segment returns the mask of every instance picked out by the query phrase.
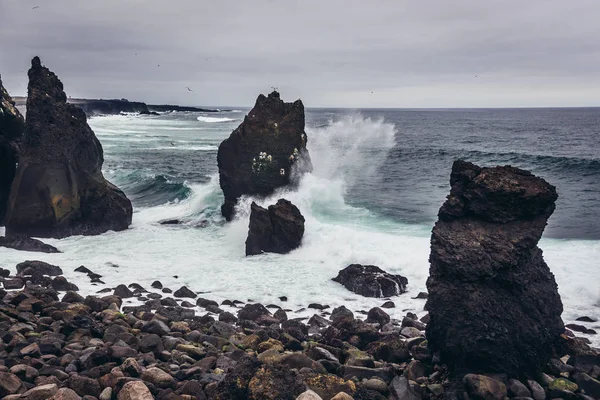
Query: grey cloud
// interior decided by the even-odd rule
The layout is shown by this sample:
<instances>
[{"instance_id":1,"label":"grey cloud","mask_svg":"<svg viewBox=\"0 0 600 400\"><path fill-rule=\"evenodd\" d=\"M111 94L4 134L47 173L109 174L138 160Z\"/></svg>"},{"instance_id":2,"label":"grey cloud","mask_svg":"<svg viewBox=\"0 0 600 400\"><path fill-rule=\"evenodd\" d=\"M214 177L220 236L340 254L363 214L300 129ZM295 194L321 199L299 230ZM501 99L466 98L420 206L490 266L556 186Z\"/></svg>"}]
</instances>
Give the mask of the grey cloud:
<instances>
[{"instance_id":1,"label":"grey cloud","mask_svg":"<svg viewBox=\"0 0 600 400\"><path fill-rule=\"evenodd\" d=\"M251 105L257 94L277 85L286 99L301 97L308 106L381 107L550 106L598 105L598 88L600 84L600 26L597 22L600 6L598 0L580 0L573 2L546 0L515 1L433 0L427 2L380 0L366 2L361 0L238 0L174 0L169 2L152 0L1 0L0 5L0 72L7 87L15 94L23 94L26 89L26 72L30 58L36 54L63 79L68 95L86 97L124 97L151 102L173 102L202 105ZM194 93L187 92L185 86L193 87Z\"/></svg>"}]
</instances>

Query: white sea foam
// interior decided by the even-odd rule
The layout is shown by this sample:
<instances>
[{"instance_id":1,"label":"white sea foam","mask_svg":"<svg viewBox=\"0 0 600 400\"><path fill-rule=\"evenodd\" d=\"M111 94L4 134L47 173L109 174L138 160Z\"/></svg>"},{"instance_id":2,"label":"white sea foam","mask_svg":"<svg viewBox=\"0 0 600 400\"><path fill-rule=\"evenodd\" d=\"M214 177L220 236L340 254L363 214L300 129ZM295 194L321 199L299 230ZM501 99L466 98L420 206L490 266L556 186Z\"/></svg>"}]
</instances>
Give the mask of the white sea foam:
<instances>
[{"instance_id":1,"label":"white sea foam","mask_svg":"<svg viewBox=\"0 0 600 400\"><path fill-rule=\"evenodd\" d=\"M231 122L236 120L232 118L222 117L214 117L198 116L197 119L198 121L208 123L214 123Z\"/></svg>"},{"instance_id":2,"label":"white sea foam","mask_svg":"<svg viewBox=\"0 0 600 400\"><path fill-rule=\"evenodd\" d=\"M154 147L150 150L162 150L183 151L213 151L218 150L218 146L208 145L193 146L187 145L183 145L185 146L164 146Z\"/></svg>"}]
</instances>

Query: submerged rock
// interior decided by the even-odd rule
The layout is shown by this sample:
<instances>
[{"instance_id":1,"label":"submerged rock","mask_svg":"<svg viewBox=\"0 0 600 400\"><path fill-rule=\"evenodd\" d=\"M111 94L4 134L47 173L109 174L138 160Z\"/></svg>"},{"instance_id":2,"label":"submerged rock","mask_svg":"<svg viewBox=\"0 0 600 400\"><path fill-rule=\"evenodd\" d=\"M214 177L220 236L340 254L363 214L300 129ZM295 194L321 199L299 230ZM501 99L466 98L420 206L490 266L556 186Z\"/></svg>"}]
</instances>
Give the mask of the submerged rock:
<instances>
[{"instance_id":1,"label":"submerged rock","mask_svg":"<svg viewBox=\"0 0 600 400\"><path fill-rule=\"evenodd\" d=\"M462 161L456 161L452 167L451 182L452 188L447 200L441 208L431 237L430 274L427 284L429 295L426 307L431 318L426 330L430 350L440 353L441 361L455 370L468 370L482 372L500 372L516 375L535 372L549 360L554 345L565 328L560 317L563 309L554 277L543 259L541 250L537 245L548 219L554 210L557 194L554 186L524 170L508 166L504 167L484 168Z\"/></svg>"},{"instance_id":2,"label":"submerged rock","mask_svg":"<svg viewBox=\"0 0 600 400\"><path fill-rule=\"evenodd\" d=\"M16 107L13 100L4 87L0 76L0 226L4 225L5 216L10 190L16 171L16 167L19 157L18 146L25 130L25 120Z\"/></svg>"},{"instance_id":3,"label":"submerged rock","mask_svg":"<svg viewBox=\"0 0 600 400\"><path fill-rule=\"evenodd\" d=\"M17 235L12 237L7 238L7 237L0 236L0 247L4 247L11 248L17 250L34 252L53 253L61 253L58 249L48 244L43 243L42 241L24 236Z\"/></svg>"},{"instance_id":4,"label":"submerged rock","mask_svg":"<svg viewBox=\"0 0 600 400\"><path fill-rule=\"evenodd\" d=\"M222 207L222 214L228 221L233 218L234 208L239 197L243 195L256 195L263 196L270 195L277 188L288 185L294 181L295 175L313 170L306 146L307 138L304 129L305 125L304 106L300 100L290 103L283 103L278 92L274 91L267 97L261 94L257 99L256 104L236 130L220 144L217 157L219 170L220 185L225 197L225 202Z\"/></svg>"},{"instance_id":5,"label":"submerged rock","mask_svg":"<svg viewBox=\"0 0 600 400\"><path fill-rule=\"evenodd\" d=\"M280 199L275 205L272 205L265 209L253 202L251 206L251 211L248 236L246 242L246 255L255 255L264 252L280 253L284 254L289 252L300 246L304 232L304 218L296 206L284 199Z\"/></svg>"},{"instance_id":6,"label":"submerged rock","mask_svg":"<svg viewBox=\"0 0 600 400\"><path fill-rule=\"evenodd\" d=\"M84 112L66 102L67 98L62 83L54 73L42 66L40 58L34 57L29 74L26 127L18 167L11 191L6 218L6 236L18 234L40 237L63 237L80 234L87 235L99 234L111 230L124 230L132 223L132 205L123 192L106 180L102 175L103 153L102 146L87 123Z\"/></svg>"},{"instance_id":7,"label":"submerged rock","mask_svg":"<svg viewBox=\"0 0 600 400\"><path fill-rule=\"evenodd\" d=\"M351 291L366 297L374 297L379 298L399 295L405 292L408 279L400 275L393 275L386 272L376 266L368 265L352 264L340 271L337 277L333 278L332 280L341 284Z\"/></svg>"}]
</instances>

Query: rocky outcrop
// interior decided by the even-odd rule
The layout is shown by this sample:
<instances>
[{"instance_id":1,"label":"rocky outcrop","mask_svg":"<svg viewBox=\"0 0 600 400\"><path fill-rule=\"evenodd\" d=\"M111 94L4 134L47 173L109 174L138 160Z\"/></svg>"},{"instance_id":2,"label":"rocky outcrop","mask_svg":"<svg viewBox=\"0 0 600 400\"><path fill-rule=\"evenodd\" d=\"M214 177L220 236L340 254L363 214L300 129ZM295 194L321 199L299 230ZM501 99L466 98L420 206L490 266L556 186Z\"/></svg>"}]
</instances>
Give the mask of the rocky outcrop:
<instances>
[{"instance_id":1,"label":"rocky outcrop","mask_svg":"<svg viewBox=\"0 0 600 400\"><path fill-rule=\"evenodd\" d=\"M18 160L18 147L25 129L25 122L23 117L15 106L14 102L4 87L0 76L0 226L4 225L4 222L10 190L16 171L16 167Z\"/></svg>"},{"instance_id":2,"label":"rocky outcrop","mask_svg":"<svg viewBox=\"0 0 600 400\"><path fill-rule=\"evenodd\" d=\"M61 82L55 74L41 65L40 58L34 57L29 74L26 129L17 170L11 190L6 221L6 236L18 234L41 237L61 237L80 234L87 235L98 234L111 230L124 230L131 224L132 206L124 193L105 179L102 174L103 154L102 146L87 123L84 112L66 102L67 98Z\"/></svg>"},{"instance_id":3,"label":"rocky outcrop","mask_svg":"<svg viewBox=\"0 0 600 400\"><path fill-rule=\"evenodd\" d=\"M340 271L337 276L331 280L340 283L349 290L366 297L374 297L378 298L383 297L396 296L405 292L408 279L400 275L393 275L386 272L376 266L368 265L352 264Z\"/></svg>"},{"instance_id":4,"label":"rocky outcrop","mask_svg":"<svg viewBox=\"0 0 600 400\"><path fill-rule=\"evenodd\" d=\"M218 152L218 161L220 184L226 201L222 207L222 214L228 221L233 218L234 208L239 197L243 195L252 195L265 196L271 194L277 188L288 185L293 182L296 175L313 170L306 147L307 137L304 131L305 124L304 107L300 100L290 103L283 103L278 92L273 92L267 97L261 94L258 98L254 107L239 126L229 137L220 144Z\"/></svg>"},{"instance_id":5,"label":"rocky outcrop","mask_svg":"<svg viewBox=\"0 0 600 400\"><path fill-rule=\"evenodd\" d=\"M548 219L554 210L557 193L552 185L526 171L512 167L481 168L468 162L456 161L452 167L450 195L439 211L439 220L434 227L431 240L430 275L427 284L429 295L426 308L430 313L427 335L430 351L439 352L442 361L457 372L502 372L513 376L537 372L550 358L555 343L565 328L560 316L563 308L554 277L543 259L541 250L537 245Z\"/></svg>"},{"instance_id":6,"label":"rocky outcrop","mask_svg":"<svg viewBox=\"0 0 600 400\"><path fill-rule=\"evenodd\" d=\"M248 236L246 242L246 255L255 255L264 252L269 252L285 254L297 248L301 245L302 239L304 232L304 224L305 220L297 207L287 200L281 198L275 205L271 205L266 209L259 206L253 202L251 206L251 211Z\"/></svg>"},{"instance_id":7,"label":"rocky outcrop","mask_svg":"<svg viewBox=\"0 0 600 400\"><path fill-rule=\"evenodd\" d=\"M61 253L58 249L53 246L44 243L37 239L31 238L24 236L14 235L16 236L8 237L0 236L0 247L4 247L11 248L17 250L34 252L53 253Z\"/></svg>"}]
</instances>

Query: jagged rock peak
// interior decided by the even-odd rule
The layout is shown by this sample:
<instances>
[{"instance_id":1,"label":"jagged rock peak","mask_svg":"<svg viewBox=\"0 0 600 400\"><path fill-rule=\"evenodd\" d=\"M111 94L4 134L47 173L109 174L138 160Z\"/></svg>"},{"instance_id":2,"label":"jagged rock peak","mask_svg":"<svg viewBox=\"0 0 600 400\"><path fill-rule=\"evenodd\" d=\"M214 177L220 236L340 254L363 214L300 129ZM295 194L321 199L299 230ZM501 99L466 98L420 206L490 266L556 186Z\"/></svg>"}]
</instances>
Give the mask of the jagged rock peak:
<instances>
[{"instance_id":1,"label":"jagged rock peak","mask_svg":"<svg viewBox=\"0 0 600 400\"><path fill-rule=\"evenodd\" d=\"M305 124L304 107L300 99L290 104L282 101L278 92L274 91L267 96L259 95L253 108L244 119L244 120L219 147L218 160L220 184L226 199L221 211L227 220L231 220L237 200L241 195L251 195L266 196L273 193L277 188L296 183L299 175L313 170L306 145L308 136L304 130Z\"/></svg>"}]
</instances>

